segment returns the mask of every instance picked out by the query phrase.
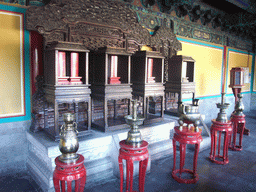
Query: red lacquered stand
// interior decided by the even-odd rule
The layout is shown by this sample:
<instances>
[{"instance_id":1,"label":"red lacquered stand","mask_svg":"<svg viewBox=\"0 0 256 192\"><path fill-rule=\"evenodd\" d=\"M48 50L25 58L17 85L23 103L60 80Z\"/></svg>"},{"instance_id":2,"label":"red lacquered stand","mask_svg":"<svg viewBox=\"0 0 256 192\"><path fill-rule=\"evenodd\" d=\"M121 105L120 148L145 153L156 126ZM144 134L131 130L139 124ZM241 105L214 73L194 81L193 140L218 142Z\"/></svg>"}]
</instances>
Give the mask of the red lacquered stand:
<instances>
[{"instance_id":1,"label":"red lacquered stand","mask_svg":"<svg viewBox=\"0 0 256 192\"><path fill-rule=\"evenodd\" d=\"M224 165L228 163L229 162L228 155L228 147L230 140L230 139L232 132L232 123L233 122L229 121L225 123L216 121L217 120L213 119L212 122L213 123L211 127L211 145L210 160L215 163L218 164L222 164ZM223 155L220 155L221 140L221 136L223 132L224 134ZM216 156L216 150L218 144L218 153ZM222 161L214 159L216 158L220 158L221 160ZM217 135L219 131L219 139ZM217 141L218 139L218 143L217 145Z\"/></svg>"},{"instance_id":2,"label":"red lacquered stand","mask_svg":"<svg viewBox=\"0 0 256 192\"><path fill-rule=\"evenodd\" d=\"M86 170L84 166L84 158L83 156L79 154L79 159L74 163L64 163L60 161L59 162L58 156L55 160L56 167L54 172L53 175L53 179L55 190L56 192L60 192L60 182L61 184L61 192L72 192L72 181L75 180L75 192L83 192L84 190L85 185L86 181ZM67 190L65 190L65 181L67 184Z\"/></svg>"},{"instance_id":3,"label":"red lacquered stand","mask_svg":"<svg viewBox=\"0 0 256 192\"><path fill-rule=\"evenodd\" d=\"M118 157L120 173L120 191L123 192L123 166L122 159L126 160L126 192L134 192L133 189L133 167L134 161L139 161L139 192L144 192L144 188L146 171L148 162L149 155L148 150L148 142L142 140L142 144L138 147L134 147L131 145L127 145L123 139L119 144L120 144L119 157Z\"/></svg>"},{"instance_id":4,"label":"red lacquered stand","mask_svg":"<svg viewBox=\"0 0 256 192\"><path fill-rule=\"evenodd\" d=\"M183 126L182 130L179 130L179 126L177 126L173 129L175 129L175 133L173 139L173 158L174 156L173 166L172 177L177 181L180 183L184 183L188 184L195 183L197 182L199 178L197 172L196 174L197 167L197 163L198 155L200 147L200 143L203 141L201 134L202 130L200 129L199 128L199 132L195 132L193 127L189 129L188 127ZM186 144L195 144L195 148L193 166L193 170L184 169L186 150ZM179 169L175 169L176 165L176 141L180 143L180 167ZM186 179L181 177L182 173L185 173L183 172L191 174L194 177L191 179Z\"/></svg>"},{"instance_id":5,"label":"red lacquered stand","mask_svg":"<svg viewBox=\"0 0 256 192\"><path fill-rule=\"evenodd\" d=\"M230 140L231 145L230 146L231 149L235 151L241 151L242 149L242 141L245 128L245 115L240 116L234 115L231 116L231 120L233 127L233 139L232 144L231 141ZM237 132L238 133L240 134L239 141L239 145L236 145Z\"/></svg>"}]
</instances>

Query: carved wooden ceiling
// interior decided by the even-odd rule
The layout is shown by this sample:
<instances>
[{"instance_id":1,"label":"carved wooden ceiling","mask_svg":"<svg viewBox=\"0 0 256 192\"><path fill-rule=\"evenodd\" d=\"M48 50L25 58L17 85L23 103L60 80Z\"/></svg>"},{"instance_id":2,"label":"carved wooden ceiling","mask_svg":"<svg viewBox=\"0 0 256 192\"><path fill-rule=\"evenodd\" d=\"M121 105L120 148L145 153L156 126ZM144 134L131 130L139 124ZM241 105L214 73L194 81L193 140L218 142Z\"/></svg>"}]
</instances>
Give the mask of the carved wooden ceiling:
<instances>
[{"instance_id":1,"label":"carved wooden ceiling","mask_svg":"<svg viewBox=\"0 0 256 192\"><path fill-rule=\"evenodd\" d=\"M212 24L213 28L221 27L221 30L240 37L255 41L256 39L256 4L255 0L225 0L221 1L205 0L111 0L114 1L123 1L128 3L132 3L135 1L140 1L143 6L149 8L155 5L159 7L161 12L168 13L174 9L178 17L183 17L189 15L190 20L193 22L201 21L203 25ZM6 0L3 2L18 4L28 6L33 5L40 6L48 4L53 2L65 4L68 0L28 0Z\"/></svg>"},{"instance_id":2,"label":"carved wooden ceiling","mask_svg":"<svg viewBox=\"0 0 256 192\"><path fill-rule=\"evenodd\" d=\"M161 51L165 57L171 57L175 51L181 50L181 44L177 39L175 35L170 28L162 27L159 28L154 36L150 35L147 29L143 28L137 21L136 13L134 12L121 2L110 0L95 0L91 1L85 0L52 0L47 5L40 7L29 7L26 13L26 29L37 31L44 36L46 43L52 41L64 41L81 42L85 44L88 49L93 50L102 47L108 46L110 47L125 48L130 51L134 51L139 50L141 46L148 45L157 51Z\"/></svg>"},{"instance_id":3,"label":"carved wooden ceiling","mask_svg":"<svg viewBox=\"0 0 256 192\"><path fill-rule=\"evenodd\" d=\"M235 35L255 41L256 39L256 5L255 1L251 0L225 0L221 1L205 0L141 0L143 5L146 7L154 6L157 3L161 11L166 13L170 13L171 11L175 10L177 17L185 17L187 14L192 22L197 22L199 19L203 25L207 25L208 23L212 23L213 28L221 27L221 30ZM123 1L129 1L125 0Z\"/></svg>"}]
</instances>

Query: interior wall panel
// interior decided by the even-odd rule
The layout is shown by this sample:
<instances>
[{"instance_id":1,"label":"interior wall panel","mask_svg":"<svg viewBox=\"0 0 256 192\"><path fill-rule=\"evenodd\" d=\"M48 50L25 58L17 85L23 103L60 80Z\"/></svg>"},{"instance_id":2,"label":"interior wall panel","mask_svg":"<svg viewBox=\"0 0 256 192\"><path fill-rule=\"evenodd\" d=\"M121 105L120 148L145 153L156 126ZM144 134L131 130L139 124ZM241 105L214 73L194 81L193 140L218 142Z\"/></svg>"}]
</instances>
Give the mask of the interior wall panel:
<instances>
[{"instance_id":1,"label":"interior wall panel","mask_svg":"<svg viewBox=\"0 0 256 192\"><path fill-rule=\"evenodd\" d=\"M179 55L183 55L190 56L196 61L195 68L196 95L196 97L205 97L210 96L219 95L221 91L222 77L223 53L223 48L213 47L205 45L181 41L182 43L182 50L177 53Z\"/></svg>"},{"instance_id":2,"label":"interior wall panel","mask_svg":"<svg viewBox=\"0 0 256 192\"><path fill-rule=\"evenodd\" d=\"M23 54L24 49L23 45L24 45L23 13L17 13L6 11L0 11L0 75L0 99L0 117L5 117L20 116L25 115L24 78L24 52Z\"/></svg>"}]
</instances>

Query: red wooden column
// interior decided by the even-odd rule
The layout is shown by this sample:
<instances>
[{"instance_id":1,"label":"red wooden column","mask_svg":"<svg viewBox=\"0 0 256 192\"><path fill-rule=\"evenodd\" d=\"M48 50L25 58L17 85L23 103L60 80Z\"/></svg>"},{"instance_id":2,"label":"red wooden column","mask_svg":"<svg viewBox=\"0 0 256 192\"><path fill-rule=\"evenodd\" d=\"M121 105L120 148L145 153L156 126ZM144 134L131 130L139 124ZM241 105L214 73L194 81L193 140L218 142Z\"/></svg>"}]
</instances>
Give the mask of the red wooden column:
<instances>
[{"instance_id":1,"label":"red wooden column","mask_svg":"<svg viewBox=\"0 0 256 192\"><path fill-rule=\"evenodd\" d=\"M123 140L118 144L120 144L119 157L118 157L120 173L120 192L123 192L123 165L122 160L126 160L126 192L134 192L133 189L133 173L134 161L139 161L139 192L144 192L145 178L148 161L149 156L148 149L148 144L146 141L142 141L142 143L139 147L135 147L132 145L128 145L125 140Z\"/></svg>"},{"instance_id":2,"label":"red wooden column","mask_svg":"<svg viewBox=\"0 0 256 192\"><path fill-rule=\"evenodd\" d=\"M148 58L148 64L147 68L148 66L147 74L148 72L147 77L147 83L154 83L155 81L155 77L151 76L153 75L153 59L152 58Z\"/></svg>"},{"instance_id":3,"label":"red wooden column","mask_svg":"<svg viewBox=\"0 0 256 192\"><path fill-rule=\"evenodd\" d=\"M58 84L61 85L69 84L68 77L66 75L66 52L59 51L58 54L57 69L57 74Z\"/></svg>"},{"instance_id":4,"label":"red wooden column","mask_svg":"<svg viewBox=\"0 0 256 192\"><path fill-rule=\"evenodd\" d=\"M71 72L70 83L73 84L82 84L82 80L81 82L82 77L79 77L79 53L73 52L71 54Z\"/></svg>"},{"instance_id":5,"label":"red wooden column","mask_svg":"<svg viewBox=\"0 0 256 192\"><path fill-rule=\"evenodd\" d=\"M30 34L30 55L31 61L30 59L31 65L31 78L32 90L32 94L34 94L36 90L36 86L35 85L36 81L36 77L39 75L43 76L44 71L43 70L43 50L44 52L43 45L43 37L39 33L35 31L31 31Z\"/></svg>"},{"instance_id":6,"label":"red wooden column","mask_svg":"<svg viewBox=\"0 0 256 192\"><path fill-rule=\"evenodd\" d=\"M109 84L121 84L120 77L117 77L118 60L118 56L111 56L110 69L111 71L109 79Z\"/></svg>"}]
</instances>

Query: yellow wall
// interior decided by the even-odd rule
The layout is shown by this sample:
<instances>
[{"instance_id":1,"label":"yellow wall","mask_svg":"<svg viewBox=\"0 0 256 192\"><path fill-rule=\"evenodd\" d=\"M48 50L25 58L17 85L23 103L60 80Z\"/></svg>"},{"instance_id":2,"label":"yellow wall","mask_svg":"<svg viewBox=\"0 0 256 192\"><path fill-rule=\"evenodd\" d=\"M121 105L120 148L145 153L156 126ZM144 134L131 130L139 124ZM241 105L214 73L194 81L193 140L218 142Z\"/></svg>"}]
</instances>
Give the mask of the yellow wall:
<instances>
[{"instance_id":1,"label":"yellow wall","mask_svg":"<svg viewBox=\"0 0 256 192\"><path fill-rule=\"evenodd\" d=\"M227 85L231 84L230 83L230 70L234 67L249 67L249 71L251 74L252 60L252 55L244 54L246 53L241 53L233 51L229 51L228 58L228 68ZM246 92L250 91L250 83L246 83L244 87L242 88L242 92ZM232 93L232 89L228 87L227 88L227 93Z\"/></svg>"},{"instance_id":2,"label":"yellow wall","mask_svg":"<svg viewBox=\"0 0 256 192\"><path fill-rule=\"evenodd\" d=\"M223 50L221 49L200 45L193 44L181 41L182 45L182 50L177 53L179 55L183 55L190 56L196 61L195 68L195 72L196 92L196 97L205 96L219 95L221 91L222 67Z\"/></svg>"},{"instance_id":3,"label":"yellow wall","mask_svg":"<svg viewBox=\"0 0 256 192\"><path fill-rule=\"evenodd\" d=\"M13 13L0 11L0 75L0 99L0 117L15 116L24 115L24 89L23 66L23 15L18 13Z\"/></svg>"}]
</instances>

